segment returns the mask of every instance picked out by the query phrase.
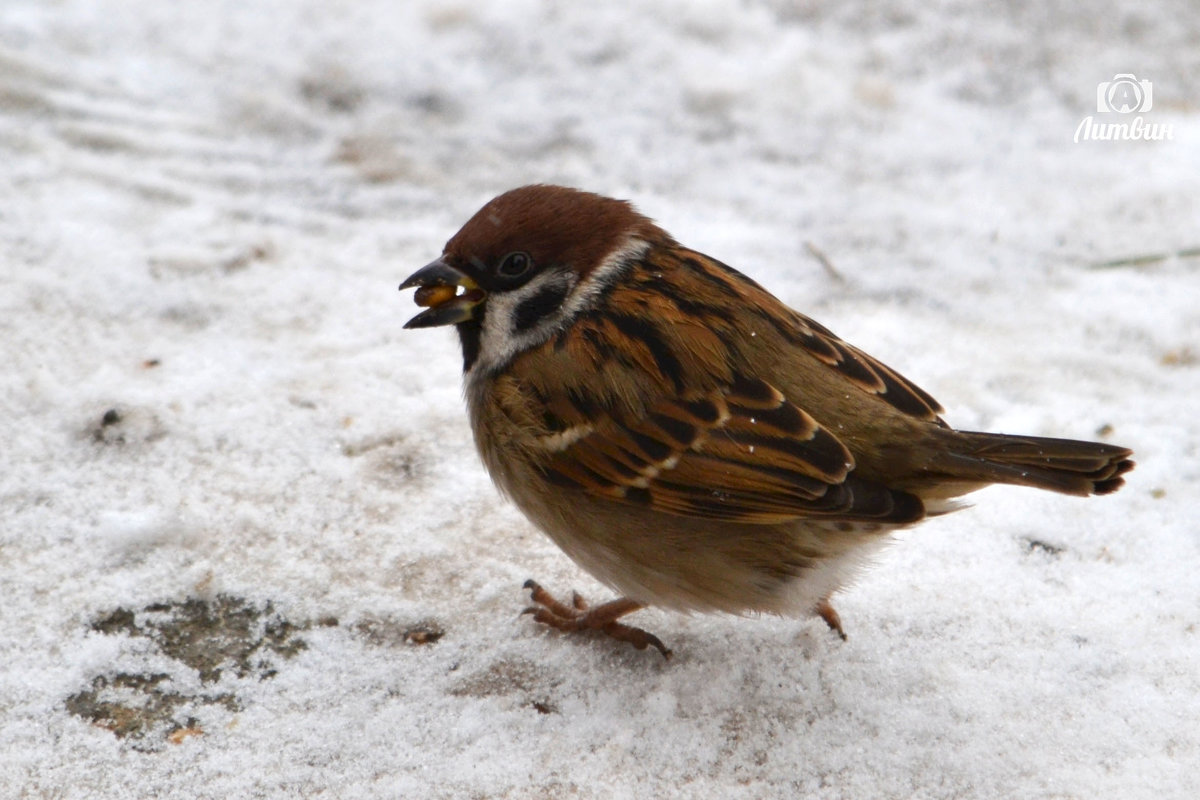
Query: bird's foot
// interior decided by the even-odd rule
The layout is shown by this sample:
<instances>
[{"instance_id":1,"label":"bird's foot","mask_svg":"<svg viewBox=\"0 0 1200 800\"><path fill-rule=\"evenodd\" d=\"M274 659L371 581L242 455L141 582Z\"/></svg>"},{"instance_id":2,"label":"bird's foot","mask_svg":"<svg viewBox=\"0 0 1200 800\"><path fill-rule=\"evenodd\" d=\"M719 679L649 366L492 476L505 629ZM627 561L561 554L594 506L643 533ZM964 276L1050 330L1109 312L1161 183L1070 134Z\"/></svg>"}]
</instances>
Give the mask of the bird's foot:
<instances>
[{"instance_id":1,"label":"bird's foot","mask_svg":"<svg viewBox=\"0 0 1200 800\"><path fill-rule=\"evenodd\" d=\"M831 630L837 633L843 641L847 640L847 636L843 629L839 614L837 612L830 603L830 599L827 597L818 603L814 610L816 614L824 620Z\"/></svg>"},{"instance_id":2,"label":"bird's foot","mask_svg":"<svg viewBox=\"0 0 1200 800\"><path fill-rule=\"evenodd\" d=\"M525 609L523 613L532 615L536 621L564 632L598 630L617 640L627 642L640 651L650 645L658 650L666 660L673 654L657 637L644 630L618 622L619 618L642 608L642 604L627 598L621 598L592 607L580 596L573 591L571 605L563 604L533 580L527 580L523 587L531 591L531 600L535 605Z\"/></svg>"}]
</instances>

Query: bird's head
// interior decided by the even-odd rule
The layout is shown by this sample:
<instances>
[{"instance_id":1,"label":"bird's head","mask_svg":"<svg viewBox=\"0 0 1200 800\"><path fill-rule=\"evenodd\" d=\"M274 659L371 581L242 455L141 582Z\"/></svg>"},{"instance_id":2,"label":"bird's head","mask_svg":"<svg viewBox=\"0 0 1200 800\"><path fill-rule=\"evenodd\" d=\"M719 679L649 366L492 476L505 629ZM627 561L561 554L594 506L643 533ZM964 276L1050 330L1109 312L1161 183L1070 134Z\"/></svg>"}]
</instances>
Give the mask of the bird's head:
<instances>
[{"instance_id":1,"label":"bird's head","mask_svg":"<svg viewBox=\"0 0 1200 800\"><path fill-rule=\"evenodd\" d=\"M514 356L545 341L588 305L655 241L667 235L625 201L560 186L530 185L506 192L486 203L447 243L441 256L406 279L399 289L417 288L416 303L427 308L406 323L406 329L456 325L462 339L465 372L478 365L486 371L498 370Z\"/></svg>"}]
</instances>

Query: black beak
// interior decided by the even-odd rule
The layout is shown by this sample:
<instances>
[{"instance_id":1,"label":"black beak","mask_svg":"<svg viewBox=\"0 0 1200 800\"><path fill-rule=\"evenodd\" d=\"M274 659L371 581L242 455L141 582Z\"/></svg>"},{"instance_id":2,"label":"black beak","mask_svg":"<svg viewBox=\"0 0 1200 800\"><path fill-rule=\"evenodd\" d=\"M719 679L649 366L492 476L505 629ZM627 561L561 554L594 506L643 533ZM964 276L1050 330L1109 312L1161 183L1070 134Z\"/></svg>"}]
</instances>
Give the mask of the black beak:
<instances>
[{"instance_id":1,"label":"black beak","mask_svg":"<svg viewBox=\"0 0 1200 800\"><path fill-rule=\"evenodd\" d=\"M429 307L411 319L403 326L407 329L433 327L466 322L474 317L476 307L487 297L475 281L463 272L439 258L416 272L401 283L399 287L400 291L419 286L416 298L417 304ZM443 287L443 292L427 291L437 289ZM460 294L456 292L460 287L466 291Z\"/></svg>"}]
</instances>

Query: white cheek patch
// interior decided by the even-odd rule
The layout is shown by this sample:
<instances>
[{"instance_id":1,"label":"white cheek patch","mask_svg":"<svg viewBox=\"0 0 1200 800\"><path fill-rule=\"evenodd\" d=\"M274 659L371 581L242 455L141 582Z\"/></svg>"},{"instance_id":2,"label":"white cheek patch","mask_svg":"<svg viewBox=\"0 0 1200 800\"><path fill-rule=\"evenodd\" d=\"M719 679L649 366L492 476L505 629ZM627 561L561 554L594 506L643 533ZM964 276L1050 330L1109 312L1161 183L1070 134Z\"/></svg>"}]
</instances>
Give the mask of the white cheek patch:
<instances>
[{"instance_id":1,"label":"white cheek patch","mask_svg":"<svg viewBox=\"0 0 1200 800\"><path fill-rule=\"evenodd\" d=\"M527 301L563 282L573 280L573 273L549 272L537 276L522 287L511 291L491 294L488 298L480 340L480 353L467 375L489 375L503 367L519 353L546 340L562 316L561 312L547 314L540 323L520 331L518 324L518 309ZM566 293L570 292L571 286L566 286Z\"/></svg>"},{"instance_id":2,"label":"white cheek patch","mask_svg":"<svg viewBox=\"0 0 1200 800\"><path fill-rule=\"evenodd\" d=\"M568 268L547 272L537 276L518 289L491 294L488 298L480 338L480 352L466 376L468 381L495 374L504 367L519 353L537 346L549 339L568 321L591 306L599 295L616 279L630 262L642 256L649 245L645 240L630 236L601 262L583 282L576 284L577 272ZM551 298L556 294L565 298L557 309L548 311L532 321L528 318L529 304L535 302L541 294Z\"/></svg>"},{"instance_id":3,"label":"white cheek patch","mask_svg":"<svg viewBox=\"0 0 1200 800\"><path fill-rule=\"evenodd\" d=\"M565 318L571 318L577 313L591 306L595 299L614 282L629 263L642 257L649 247L649 242L634 236L629 236L625 241L611 252L589 275L575 290L564 305L563 314Z\"/></svg>"}]
</instances>

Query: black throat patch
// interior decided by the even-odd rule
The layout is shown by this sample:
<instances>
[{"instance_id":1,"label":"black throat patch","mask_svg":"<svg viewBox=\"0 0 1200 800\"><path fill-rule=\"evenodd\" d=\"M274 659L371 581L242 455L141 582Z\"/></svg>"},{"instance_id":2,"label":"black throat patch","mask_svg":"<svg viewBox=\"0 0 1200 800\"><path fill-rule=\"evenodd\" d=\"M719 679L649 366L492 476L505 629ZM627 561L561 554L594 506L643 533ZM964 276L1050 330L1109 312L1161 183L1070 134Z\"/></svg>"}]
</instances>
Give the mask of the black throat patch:
<instances>
[{"instance_id":1,"label":"black throat patch","mask_svg":"<svg viewBox=\"0 0 1200 800\"><path fill-rule=\"evenodd\" d=\"M460 338L464 358L463 373L468 372L478 357L481 349L481 319L472 319L456 325Z\"/></svg>"}]
</instances>

